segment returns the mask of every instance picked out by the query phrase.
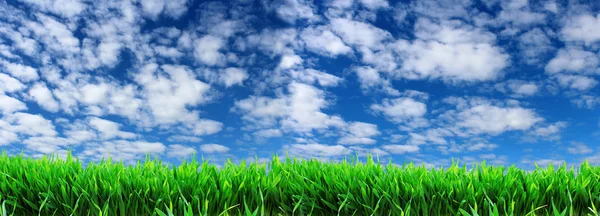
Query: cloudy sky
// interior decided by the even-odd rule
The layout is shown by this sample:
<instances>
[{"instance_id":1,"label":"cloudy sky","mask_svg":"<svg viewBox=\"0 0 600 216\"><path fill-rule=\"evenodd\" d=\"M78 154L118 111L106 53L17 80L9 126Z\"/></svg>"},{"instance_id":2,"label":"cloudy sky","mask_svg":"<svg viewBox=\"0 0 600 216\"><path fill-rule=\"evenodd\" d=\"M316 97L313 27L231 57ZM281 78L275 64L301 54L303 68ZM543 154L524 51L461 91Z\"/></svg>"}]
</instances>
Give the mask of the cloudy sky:
<instances>
[{"instance_id":1,"label":"cloudy sky","mask_svg":"<svg viewBox=\"0 0 600 216\"><path fill-rule=\"evenodd\" d=\"M486 160L488 164L513 165L530 170L535 162L543 166L551 162L578 166L587 157L593 164L600 164L600 94L598 80L600 73L600 5L590 1L464 0L416 1L356 0L249 0L227 1L153 0L111 1L59 0L0 0L0 148L12 155L21 153L33 157L56 153L62 156L70 148L80 160L88 162L108 157L131 164L149 153L175 165L195 151L198 157L220 165L229 158L235 163L257 157L263 162L275 154L336 160L353 155L377 154L381 160L400 164L411 161L428 166L448 166L453 157L467 163Z\"/></svg>"}]
</instances>

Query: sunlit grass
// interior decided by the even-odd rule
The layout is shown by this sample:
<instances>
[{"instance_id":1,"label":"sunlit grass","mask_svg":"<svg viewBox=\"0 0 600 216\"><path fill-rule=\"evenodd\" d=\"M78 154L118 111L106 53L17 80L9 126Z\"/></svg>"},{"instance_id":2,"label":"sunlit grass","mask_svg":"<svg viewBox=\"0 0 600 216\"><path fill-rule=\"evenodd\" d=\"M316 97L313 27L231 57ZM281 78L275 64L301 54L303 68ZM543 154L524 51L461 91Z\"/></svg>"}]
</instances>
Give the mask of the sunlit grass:
<instances>
[{"instance_id":1,"label":"sunlit grass","mask_svg":"<svg viewBox=\"0 0 600 216\"><path fill-rule=\"evenodd\" d=\"M538 168L530 173L515 167L489 166L484 163L475 164L471 171L455 162L447 169L431 169L411 163L398 167L391 164L384 166L368 157L366 163L345 160L340 163L326 163L315 160L299 160L286 157L283 162L275 155L269 164L246 163L234 164L229 161L220 169L206 161L198 163L193 159L177 167L164 166L161 161L148 159L131 167L105 159L98 164L90 163L86 168L69 153L65 161L55 157L32 159L21 156L10 157L4 152L0 159L0 202L3 215L199 215L444 215L595 215L600 202L600 168L585 163L580 166L578 176L572 168L567 170L566 164L555 169L551 164L546 169Z\"/></svg>"}]
</instances>

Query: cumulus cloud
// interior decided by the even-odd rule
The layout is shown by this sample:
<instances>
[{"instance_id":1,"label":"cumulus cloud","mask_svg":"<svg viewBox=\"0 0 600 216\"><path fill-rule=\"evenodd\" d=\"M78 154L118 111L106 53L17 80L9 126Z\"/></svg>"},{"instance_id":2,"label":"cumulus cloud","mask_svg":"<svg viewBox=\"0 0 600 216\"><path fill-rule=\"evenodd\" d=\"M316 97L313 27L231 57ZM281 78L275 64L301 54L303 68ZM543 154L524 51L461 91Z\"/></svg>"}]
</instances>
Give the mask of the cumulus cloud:
<instances>
[{"instance_id":1,"label":"cumulus cloud","mask_svg":"<svg viewBox=\"0 0 600 216\"><path fill-rule=\"evenodd\" d=\"M220 78L221 82L227 87L230 87L234 85L241 85L243 81L247 79L249 76L246 70L238 68L230 68L232 67L224 69Z\"/></svg>"},{"instance_id":2,"label":"cumulus cloud","mask_svg":"<svg viewBox=\"0 0 600 216\"><path fill-rule=\"evenodd\" d=\"M331 20L331 26L334 32L341 36L343 40L347 43L351 45L358 46L363 46L368 48L375 49L383 48L382 42L387 39L391 39L391 34L384 30L378 28L370 24L358 21L351 20L343 18L336 18Z\"/></svg>"},{"instance_id":3,"label":"cumulus cloud","mask_svg":"<svg viewBox=\"0 0 600 216\"><path fill-rule=\"evenodd\" d=\"M348 125L346 134L339 139L338 144L373 144L377 141L374 139L370 137L372 137L380 134L377 128L377 125L368 123L360 122L353 122Z\"/></svg>"},{"instance_id":4,"label":"cumulus cloud","mask_svg":"<svg viewBox=\"0 0 600 216\"><path fill-rule=\"evenodd\" d=\"M204 145L200 145L200 151L204 153L225 153L229 151L231 149L223 145L217 144L202 144Z\"/></svg>"},{"instance_id":5,"label":"cumulus cloud","mask_svg":"<svg viewBox=\"0 0 600 216\"><path fill-rule=\"evenodd\" d=\"M559 50L557 54L553 59L549 61L545 68L546 72L550 74L554 74L562 72L582 73L586 74L589 73L593 74L598 72L598 67L599 61L597 55L591 52L583 50L577 47L568 47Z\"/></svg>"},{"instance_id":6,"label":"cumulus cloud","mask_svg":"<svg viewBox=\"0 0 600 216\"><path fill-rule=\"evenodd\" d=\"M588 154L593 152L593 150L588 147L588 146L581 142L571 142L571 146L567 148L567 151L572 154Z\"/></svg>"},{"instance_id":7,"label":"cumulus cloud","mask_svg":"<svg viewBox=\"0 0 600 216\"><path fill-rule=\"evenodd\" d=\"M461 119L457 124L459 126L464 127L476 134L480 133L499 134L505 131L518 130L526 130L530 128L535 124L543 120L532 110L519 107L499 107L491 105L478 105L458 113L458 118Z\"/></svg>"},{"instance_id":8,"label":"cumulus cloud","mask_svg":"<svg viewBox=\"0 0 600 216\"><path fill-rule=\"evenodd\" d=\"M277 98L273 98L252 96L249 98L235 102L235 110L243 114L243 119L260 126L273 126L279 124L285 130L300 132L311 132L312 130L325 129L331 127L342 127L346 123L338 116L330 116L320 111L329 105L322 90L317 89L316 87L300 83L293 82L287 86L288 95L282 95Z\"/></svg>"},{"instance_id":9,"label":"cumulus cloud","mask_svg":"<svg viewBox=\"0 0 600 216\"><path fill-rule=\"evenodd\" d=\"M338 55L342 55L352 53L352 49L343 42L340 38L327 28L323 27L310 27L305 29L301 32L300 36L306 45L307 49L318 54L327 56L334 57Z\"/></svg>"},{"instance_id":10,"label":"cumulus cloud","mask_svg":"<svg viewBox=\"0 0 600 216\"><path fill-rule=\"evenodd\" d=\"M393 154L399 154L414 153L419 151L421 149L417 146L413 145L383 145L382 148L383 149Z\"/></svg>"},{"instance_id":11,"label":"cumulus cloud","mask_svg":"<svg viewBox=\"0 0 600 216\"><path fill-rule=\"evenodd\" d=\"M17 111L26 110L27 108L26 104L17 99L14 98L3 94L0 94L0 101L2 101L2 103L0 103L0 110L3 114L12 113Z\"/></svg>"},{"instance_id":12,"label":"cumulus cloud","mask_svg":"<svg viewBox=\"0 0 600 216\"><path fill-rule=\"evenodd\" d=\"M595 87L598 83L595 79L586 76L576 75L557 75L555 77L560 85L561 86L567 88L575 89L583 91L588 90Z\"/></svg>"},{"instance_id":13,"label":"cumulus cloud","mask_svg":"<svg viewBox=\"0 0 600 216\"><path fill-rule=\"evenodd\" d=\"M204 64L211 66L217 65L221 65L225 63L225 55L219 51L226 45L224 39L210 35L205 35L194 42L195 45L194 50L194 55L197 61Z\"/></svg>"},{"instance_id":14,"label":"cumulus cloud","mask_svg":"<svg viewBox=\"0 0 600 216\"><path fill-rule=\"evenodd\" d=\"M120 131L120 129L121 125L115 122L95 117L90 117L88 121L90 126L97 130L102 136L102 138L107 139L118 138L129 139L134 138L137 136L135 134L128 132Z\"/></svg>"},{"instance_id":15,"label":"cumulus cloud","mask_svg":"<svg viewBox=\"0 0 600 216\"><path fill-rule=\"evenodd\" d=\"M403 97L405 98L388 99L384 99L381 104L373 104L370 108L375 111L382 113L391 121L400 123L412 118L418 118L423 116L427 111L427 106L423 103L410 98Z\"/></svg>"},{"instance_id":16,"label":"cumulus cloud","mask_svg":"<svg viewBox=\"0 0 600 216\"><path fill-rule=\"evenodd\" d=\"M427 19L419 19L415 25L415 33L418 39L411 41L399 39L393 47L403 61L403 63L399 72L401 76L410 79L423 79L427 78L440 79L447 81L480 81L493 80L502 75L502 70L508 66L509 62L509 55L505 53L502 49L495 45L495 36L483 29L470 26L459 21L443 21L439 23L431 21Z\"/></svg>"},{"instance_id":17,"label":"cumulus cloud","mask_svg":"<svg viewBox=\"0 0 600 216\"><path fill-rule=\"evenodd\" d=\"M590 44L594 43L600 39L600 31L598 30L600 27L600 15L595 16L588 14L583 14L570 18L572 19L566 19L564 27L561 29L560 33L565 41L580 41L586 44Z\"/></svg>"},{"instance_id":18,"label":"cumulus cloud","mask_svg":"<svg viewBox=\"0 0 600 216\"><path fill-rule=\"evenodd\" d=\"M59 109L59 104L55 99L52 93L47 87L44 83L36 83L29 91L29 96L34 100L43 108L49 111L53 112L57 112Z\"/></svg>"},{"instance_id":19,"label":"cumulus cloud","mask_svg":"<svg viewBox=\"0 0 600 216\"><path fill-rule=\"evenodd\" d=\"M1 72L7 73L20 80L24 82L28 82L37 80L40 78L36 69L26 65L4 61L0 60L2 64L4 70Z\"/></svg>"},{"instance_id":20,"label":"cumulus cloud","mask_svg":"<svg viewBox=\"0 0 600 216\"><path fill-rule=\"evenodd\" d=\"M282 149L288 151L291 156L312 157L330 157L341 156L350 153L349 149L341 145L327 145L314 143L312 144L298 144L284 145Z\"/></svg>"}]
</instances>

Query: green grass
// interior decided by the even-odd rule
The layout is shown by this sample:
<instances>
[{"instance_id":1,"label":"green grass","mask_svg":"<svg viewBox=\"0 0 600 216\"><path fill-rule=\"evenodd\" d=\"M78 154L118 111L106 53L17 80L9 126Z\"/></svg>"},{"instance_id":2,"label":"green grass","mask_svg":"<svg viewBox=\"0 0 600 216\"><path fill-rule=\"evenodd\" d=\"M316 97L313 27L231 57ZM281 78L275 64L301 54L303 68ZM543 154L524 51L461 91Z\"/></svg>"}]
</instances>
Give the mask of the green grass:
<instances>
[{"instance_id":1,"label":"green grass","mask_svg":"<svg viewBox=\"0 0 600 216\"><path fill-rule=\"evenodd\" d=\"M340 163L324 163L317 160L300 160L287 158L281 162L276 155L269 164L245 163L236 165L228 161L221 170L206 161L200 164L195 161L171 168L157 160L150 160L131 166L104 160L98 164L90 163L86 168L69 153L65 161L53 156L36 159L25 158L21 156L10 157L4 152L0 159L0 193L1 215L202 215L433 215L596 215L596 207L600 205L600 168L583 163L575 176L573 168L567 171L566 164L555 169L551 164L545 169L538 168L530 173L514 167L487 166L484 162L475 165L470 171L454 162L448 169L430 169L410 163L399 167L393 165L383 166L369 157L365 163L344 160Z\"/></svg>"}]
</instances>

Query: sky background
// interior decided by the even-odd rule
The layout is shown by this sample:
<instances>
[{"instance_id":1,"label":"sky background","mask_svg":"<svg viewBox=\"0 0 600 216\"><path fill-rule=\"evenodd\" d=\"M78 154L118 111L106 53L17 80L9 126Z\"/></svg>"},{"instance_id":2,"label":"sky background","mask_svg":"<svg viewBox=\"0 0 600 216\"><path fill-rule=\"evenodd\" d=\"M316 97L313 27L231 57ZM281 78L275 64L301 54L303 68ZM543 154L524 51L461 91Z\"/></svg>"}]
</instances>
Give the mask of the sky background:
<instances>
[{"instance_id":1,"label":"sky background","mask_svg":"<svg viewBox=\"0 0 600 216\"><path fill-rule=\"evenodd\" d=\"M236 164L243 160L266 162L274 154L334 161L357 154L363 159L368 153L399 165L410 161L430 167L449 166L453 157L466 164L486 160L488 164L534 169L534 163L545 167L549 162L579 166L587 157L592 164L600 165L600 94L598 80L600 73L600 5L593 1L547 1L443 0L437 1L327 0L323 1L285 0L192 1L184 0L133 1L27 0L0 0L0 148L13 156L23 151L26 156L37 157L54 153L64 157L68 148L83 162L98 162L105 156L132 164L150 154L176 165L195 151L199 160L203 157L220 166L229 158Z\"/></svg>"}]
</instances>

